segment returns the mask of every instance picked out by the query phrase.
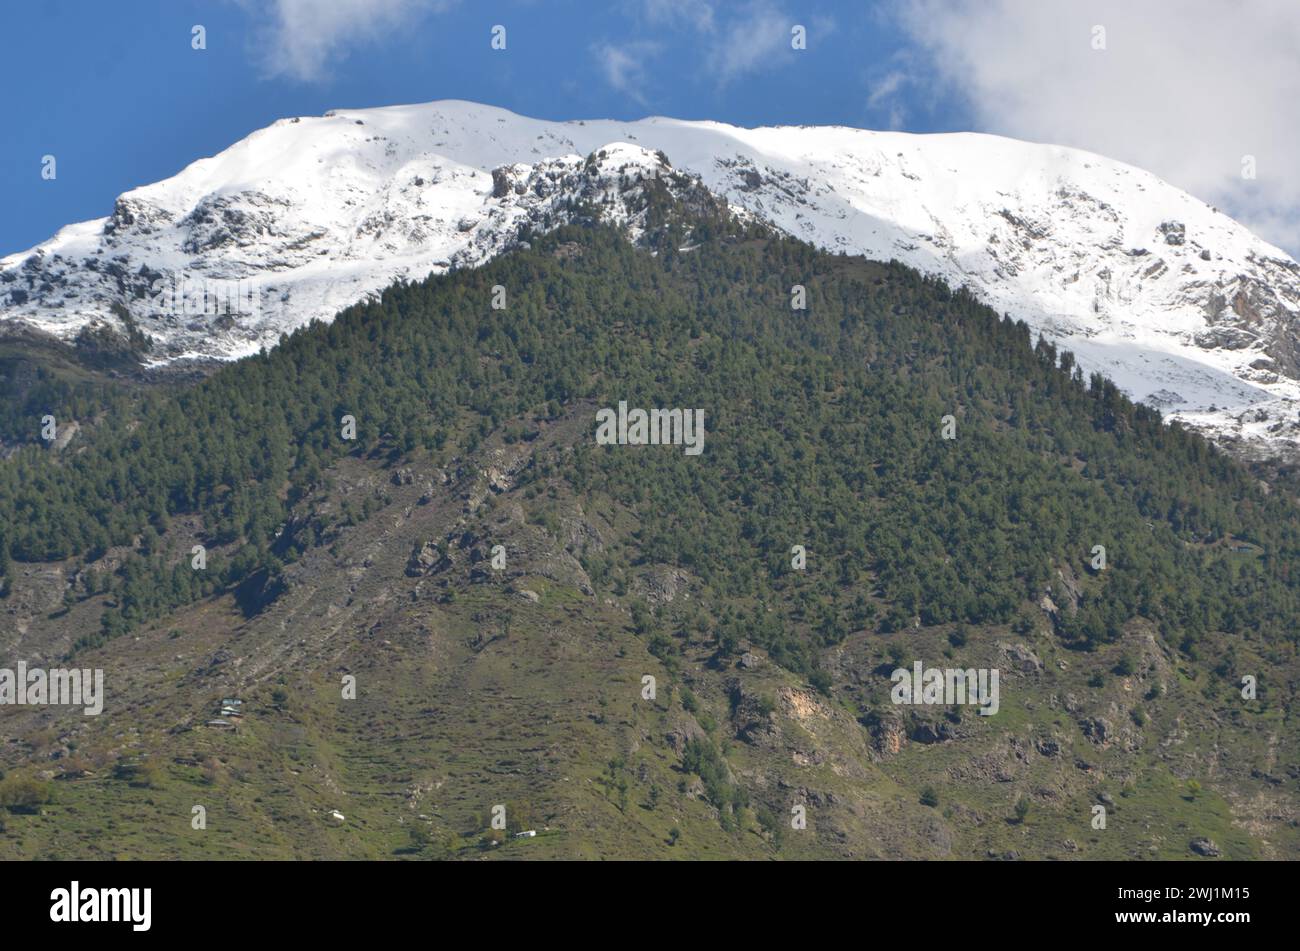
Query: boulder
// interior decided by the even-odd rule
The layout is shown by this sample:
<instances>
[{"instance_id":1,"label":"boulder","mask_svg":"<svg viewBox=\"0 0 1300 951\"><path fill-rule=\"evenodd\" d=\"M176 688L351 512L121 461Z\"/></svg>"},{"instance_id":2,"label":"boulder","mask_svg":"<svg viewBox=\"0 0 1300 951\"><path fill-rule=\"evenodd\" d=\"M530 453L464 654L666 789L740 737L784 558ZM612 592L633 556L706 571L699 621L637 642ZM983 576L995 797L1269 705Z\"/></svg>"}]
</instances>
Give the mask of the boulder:
<instances>
[{"instance_id":1,"label":"boulder","mask_svg":"<svg viewBox=\"0 0 1300 951\"><path fill-rule=\"evenodd\" d=\"M1043 737L1035 739L1035 747L1040 754L1047 757L1055 757L1059 755L1061 751L1061 744L1055 738L1049 737Z\"/></svg>"},{"instance_id":2,"label":"boulder","mask_svg":"<svg viewBox=\"0 0 1300 951\"><path fill-rule=\"evenodd\" d=\"M1001 642L998 646L1001 654L1012 668L1024 673L1034 673L1041 672L1044 666L1042 661L1033 650L1023 643L1012 644Z\"/></svg>"},{"instance_id":3,"label":"boulder","mask_svg":"<svg viewBox=\"0 0 1300 951\"><path fill-rule=\"evenodd\" d=\"M1105 717L1089 717L1081 720L1079 725L1085 736L1094 743L1103 745L1114 739L1115 734L1114 727Z\"/></svg>"},{"instance_id":4,"label":"boulder","mask_svg":"<svg viewBox=\"0 0 1300 951\"><path fill-rule=\"evenodd\" d=\"M411 577L417 577L441 572L447 570L452 563L449 557L440 554L436 545L432 542L426 542L421 546L417 546L407 563L406 574Z\"/></svg>"}]
</instances>

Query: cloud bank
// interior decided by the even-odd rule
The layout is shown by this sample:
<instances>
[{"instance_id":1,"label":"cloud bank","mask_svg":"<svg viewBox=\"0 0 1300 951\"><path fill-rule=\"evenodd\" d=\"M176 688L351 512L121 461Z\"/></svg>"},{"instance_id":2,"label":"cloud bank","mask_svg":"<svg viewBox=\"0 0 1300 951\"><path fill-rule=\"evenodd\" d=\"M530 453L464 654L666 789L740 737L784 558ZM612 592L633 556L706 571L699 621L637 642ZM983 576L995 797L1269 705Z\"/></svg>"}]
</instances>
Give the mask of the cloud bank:
<instances>
[{"instance_id":1,"label":"cloud bank","mask_svg":"<svg viewBox=\"0 0 1300 951\"><path fill-rule=\"evenodd\" d=\"M920 48L923 68L908 77L917 88L936 83L965 102L975 128L1026 139L1080 147L1141 166L1233 215L1266 239L1295 254L1300 250L1300 100L1300 4L1292 0L1091 0L1087 3L1044 2L1040 0L899 0L898 13L903 27ZM1252 158L1256 178L1242 177Z\"/></svg>"}]
</instances>

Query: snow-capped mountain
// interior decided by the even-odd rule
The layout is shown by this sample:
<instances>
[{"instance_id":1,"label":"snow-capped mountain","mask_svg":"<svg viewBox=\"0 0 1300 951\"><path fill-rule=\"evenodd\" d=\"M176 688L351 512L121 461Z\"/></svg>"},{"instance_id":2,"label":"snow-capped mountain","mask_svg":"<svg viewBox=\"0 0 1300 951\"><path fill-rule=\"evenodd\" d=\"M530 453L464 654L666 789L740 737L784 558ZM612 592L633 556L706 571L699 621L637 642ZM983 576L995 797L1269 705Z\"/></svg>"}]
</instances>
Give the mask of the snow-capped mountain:
<instances>
[{"instance_id":1,"label":"snow-capped mountain","mask_svg":"<svg viewBox=\"0 0 1300 951\"><path fill-rule=\"evenodd\" d=\"M1300 449L1300 265L1225 215L1142 170L1083 151L975 134L914 135L830 127L740 128L719 123L671 120L548 122L473 103L449 101L282 120L167 180L122 194L108 218L70 226L30 251L0 259L0 322L20 321L68 340L90 325L131 323L154 339L150 361L243 357L313 319L324 319L400 278L418 279L453 266L474 266L511 245L521 228L557 225L577 194L636 230L636 182L675 168L739 208L817 246L906 263L970 289L1000 311L1022 319L1076 356L1086 370L1101 370L1132 395L1248 454Z\"/></svg>"}]
</instances>

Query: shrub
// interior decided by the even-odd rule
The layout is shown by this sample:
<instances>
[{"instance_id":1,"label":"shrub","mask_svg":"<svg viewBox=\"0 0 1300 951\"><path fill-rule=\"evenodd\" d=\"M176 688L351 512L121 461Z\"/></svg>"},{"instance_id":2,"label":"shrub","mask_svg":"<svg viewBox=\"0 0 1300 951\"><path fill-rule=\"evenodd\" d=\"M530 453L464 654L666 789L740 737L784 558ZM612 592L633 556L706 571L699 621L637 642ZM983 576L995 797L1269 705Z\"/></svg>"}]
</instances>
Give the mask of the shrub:
<instances>
[{"instance_id":1,"label":"shrub","mask_svg":"<svg viewBox=\"0 0 1300 951\"><path fill-rule=\"evenodd\" d=\"M1014 808L1015 820L1018 824L1024 822L1030 810L1030 801L1022 795L1017 801Z\"/></svg>"},{"instance_id":2,"label":"shrub","mask_svg":"<svg viewBox=\"0 0 1300 951\"><path fill-rule=\"evenodd\" d=\"M39 807L52 801L52 786L28 776L12 775L0 781L0 806L16 813L33 813L39 811Z\"/></svg>"}]
</instances>

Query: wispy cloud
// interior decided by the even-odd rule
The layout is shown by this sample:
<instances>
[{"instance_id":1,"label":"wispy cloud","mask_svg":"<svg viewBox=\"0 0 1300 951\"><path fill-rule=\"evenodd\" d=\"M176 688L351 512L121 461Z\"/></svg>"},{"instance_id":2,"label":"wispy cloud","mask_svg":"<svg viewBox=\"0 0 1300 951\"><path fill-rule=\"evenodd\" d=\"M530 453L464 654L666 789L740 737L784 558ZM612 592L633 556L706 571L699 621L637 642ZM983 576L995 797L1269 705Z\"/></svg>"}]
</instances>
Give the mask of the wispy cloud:
<instances>
[{"instance_id":1,"label":"wispy cloud","mask_svg":"<svg viewBox=\"0 0 1300 951\"><path fill-rule=\"evenodd\" d=\"M744 3L715 4L698 0L636 0L624 8L645 27L675 33L674 42L691 43L697 48L702 65L698 78L724 88L738 78L788 61L792 57L791 32L797 22L770 0L750 0ZM605 42L591 48L609 85L632 96L639 103L646 104L646 83L652 79L653 61L668 48L664 42L640 41L620 44ZM814 29L831 29L831 21L818 17Z\"/></svg>"},{"instance_id":2,"label":"wispy cloud","mask_svg":"<svg viewBox=\"0 0 1300 951\"><path fill-rule=\"evenodd\" d=\"M1300 135L1300 5L1292 0L1242 0L1228 5L1218 0L1097 0L1075 5L1025 0L899 0L901 19L928 61L912 78L937 77L947 92L964 100L977 127L1022 138L1079 146L1143 167L1232 213L1268 240L1300 253ZM1241 176L1244 156L1255 156L1257 179Z\"/></svg>"},{"instance_id":3,"label":"wispy cloud","mask_svg":"<svg viewBox=\"0 0 1300 951\"><path fill-rule=\"evenodd\" d=\"M374 41L418 20L421 16L450 8L457 0L274 0L270 3L255 3L251 0L238 0L243 7L264 20L264 32L257 52L269 76L284 76L303 81L318 81L327 77L329 62L346 54L350 46Z\"/></svg>"},{"instance_id":4,"label":"wispy cloud","mask_svg":"<svg viewBox=\"0 0 1300 951\"><path fill-rule=\"evenodd\" d=\"M794 21L771 3L753 2L736 12L716 34L709 61L714 71L725 85L743 75L774 64L793 52L790 43Z\"/></svg>"},{"instance_id":5,"label":"wispy cloud","mask_svg":"<svg viewBox=\"0 0 1300 951\"><path fill-rule=\"evenodd\" d=\"M703 32L711 32L715 25L713 4L700 0L641 0L640 6L647 20L653 24L664 24L672 26L684 25Z\"/></svg>"},{"instance_id":6,"label":"wispy cloud","mask_svg":"<svg viewBox=\"0 0 1300 951\"><path fill-rule=\"evenodd\" d=\"M607 82L613 87L644 106L647 102L646 92L648 82L647 61L661 50L660 44L650 41L637 41L624 44L601 43L593 46L592 51Z\"/></svg>"},{"instance_id":7,"label":"wispy cloud","mask_svg":"<svg viewBox=\"0 0 1300 951\"><path fill-rule=\"evenodd\" d=\"M903 128L907 115L901 94L903 90L908 84L908 76L903 70L893 69L868 85L867 108L873 111L888 110L890 128L895 130Z\"/></svg>"}]
</instances>

